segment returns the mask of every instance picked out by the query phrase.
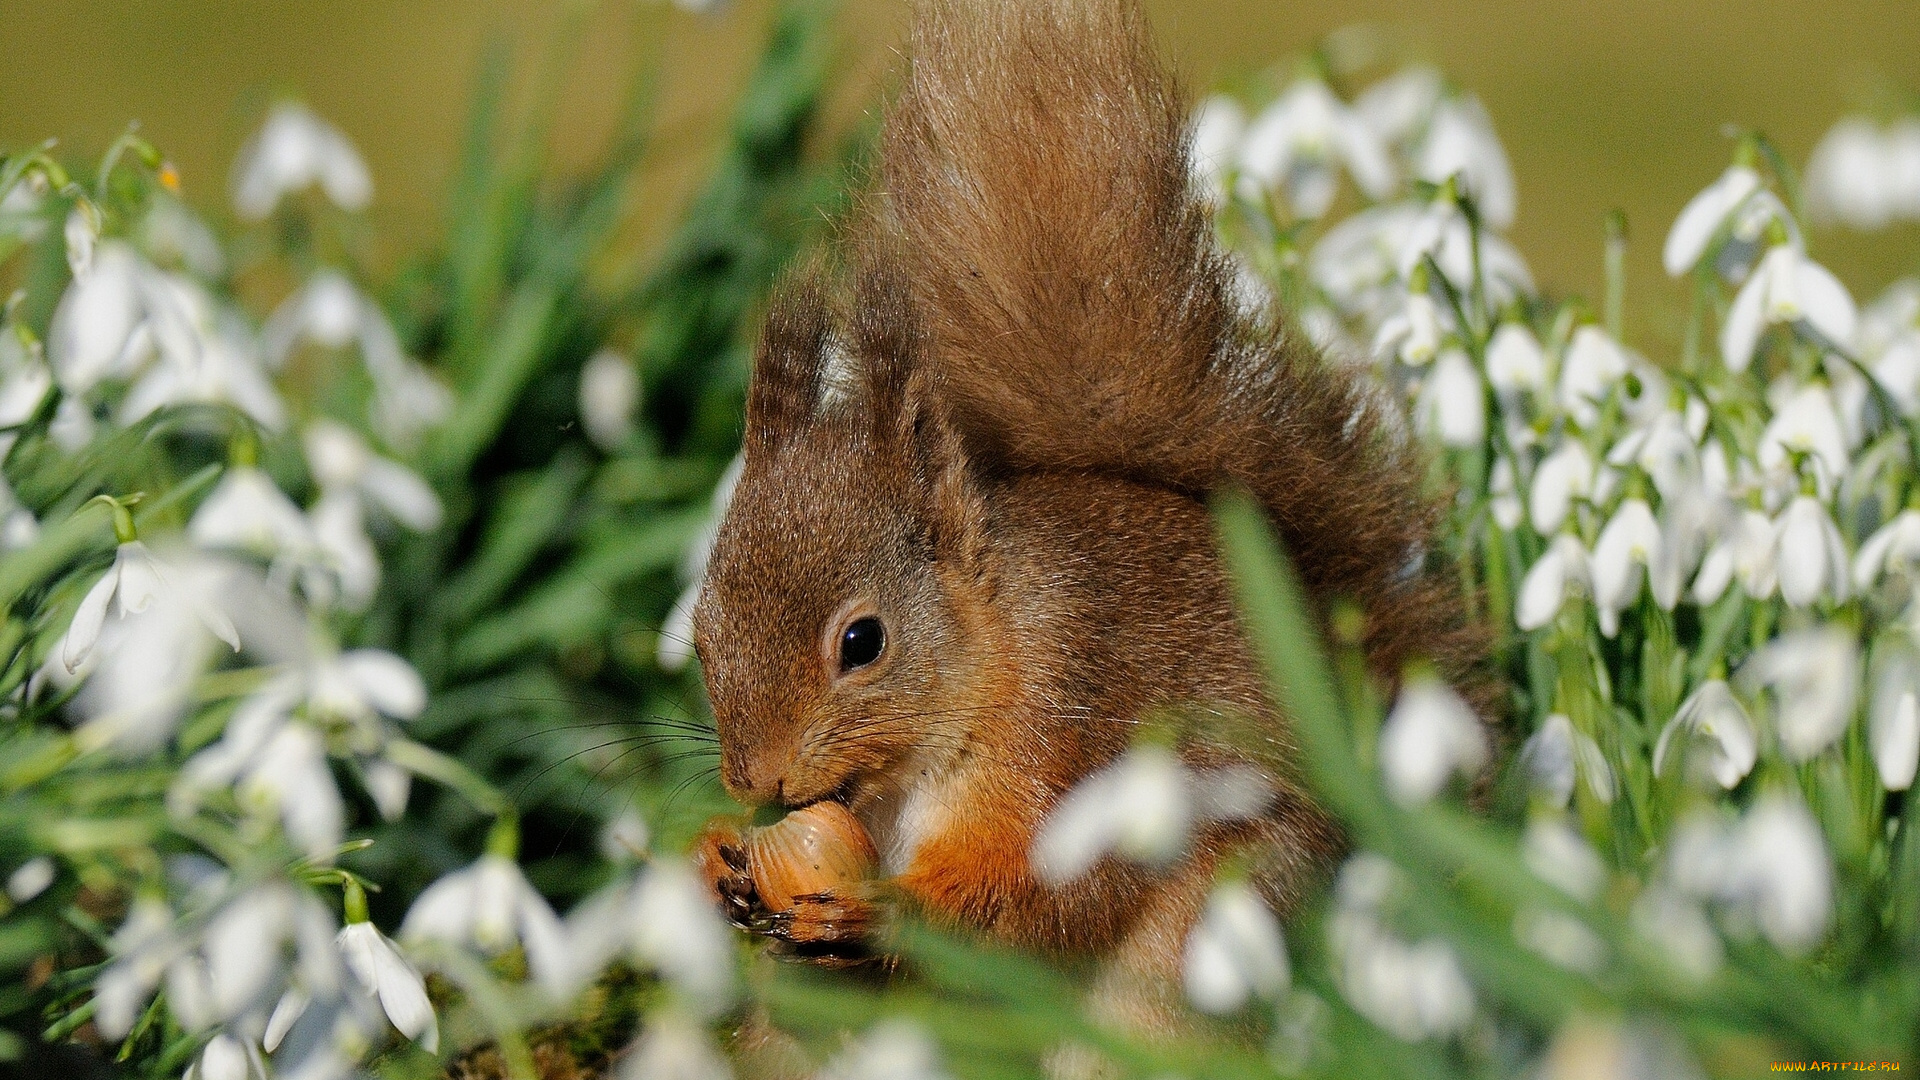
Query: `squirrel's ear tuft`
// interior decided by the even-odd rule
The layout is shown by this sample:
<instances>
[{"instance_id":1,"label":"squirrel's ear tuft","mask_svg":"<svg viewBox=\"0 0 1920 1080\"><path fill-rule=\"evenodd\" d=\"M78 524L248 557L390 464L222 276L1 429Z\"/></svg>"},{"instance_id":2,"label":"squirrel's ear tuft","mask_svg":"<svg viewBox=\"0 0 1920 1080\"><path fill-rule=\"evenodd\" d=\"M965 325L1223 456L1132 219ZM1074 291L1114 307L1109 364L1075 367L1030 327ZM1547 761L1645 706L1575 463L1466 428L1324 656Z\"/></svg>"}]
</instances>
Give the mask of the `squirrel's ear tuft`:
<instances>
[{"instance_id":1,"label":"squirrel's ear tuft","mask_svg":"<svg viewBox=\"0 0 1920 1080\"><path fill-rule=\"evenodd\" d=\"M749 454L770 454L791 435L805 425L817 409L822 390L823 368L831 341L833 322L827 271L815 261L790 271L777 289L770 304L748 388L745 440Z\"/></svg>"},{"instance_id":2,"label":"squirrel's ear tuft","mask_svg":"<svg viewBox=\"0 0 1920 1080\"><path fill-rule=\"evenodd\" d=\"M861 392L875 439L882 442L897 440L909 427L908 385L922 365L924 350L903 257L889 246L884 233L870 233L856 260L850 327L854 355L860 367Z\"/></svg>"},{"instance_id":3,"label":"squirrel's ear tuft","mask_svg":"<svg viewBox=\"0 0 1920 1080\"><path fill-rule=\"evenodd\" d=\"M1104 462L1052 459L1085 456L1089 447L1135 448L1143 430L1214 417L1218 396L1199 391L1233 320L1208 219L1191 186L1186 108L1174 80L1155 55L1135 0L927 0L917 11L910 76L885 121L881 169L889 226L899 238L943 395L968 442L1020 466L1099 466Z\"/></svg>"}]
</instances>

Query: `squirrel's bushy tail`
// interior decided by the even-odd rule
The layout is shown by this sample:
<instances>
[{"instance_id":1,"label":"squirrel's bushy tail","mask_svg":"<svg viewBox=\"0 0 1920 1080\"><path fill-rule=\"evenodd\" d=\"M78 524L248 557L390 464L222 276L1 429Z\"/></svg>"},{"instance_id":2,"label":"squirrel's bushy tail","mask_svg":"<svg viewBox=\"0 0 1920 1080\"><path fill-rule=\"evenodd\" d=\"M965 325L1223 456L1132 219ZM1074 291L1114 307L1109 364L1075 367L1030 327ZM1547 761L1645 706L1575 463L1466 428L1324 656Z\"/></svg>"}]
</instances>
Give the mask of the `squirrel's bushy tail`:
<instances>
[{"instance_id":1,"label":"squirrel's bushy tail","mask_svg":"<svg viewBox=\"0 0 1920 1080\"><path fill-rule=\"evenodd\" d=\"M918 13L909 80L887 119L881 165L884 199L875 220L895 236L925 333L934 386L972 450L997 469L1103 471L1200 495L1227 483L1245 485L1267 505L1308 585L1320 596L1348 595L1368 610L1375 662L1392 665L1421 652L1447 663L1464 649L1454 590L1405 572L1430 535L1435 511L1419 491L1415 454L1375 421L1381 414L1361 377L1332 367L1261 314L1236 307L1232 273L1190 179L1187 107L1177 86L1155 56L1133 0L929 0Z\"/></svg>"}]
</instances>

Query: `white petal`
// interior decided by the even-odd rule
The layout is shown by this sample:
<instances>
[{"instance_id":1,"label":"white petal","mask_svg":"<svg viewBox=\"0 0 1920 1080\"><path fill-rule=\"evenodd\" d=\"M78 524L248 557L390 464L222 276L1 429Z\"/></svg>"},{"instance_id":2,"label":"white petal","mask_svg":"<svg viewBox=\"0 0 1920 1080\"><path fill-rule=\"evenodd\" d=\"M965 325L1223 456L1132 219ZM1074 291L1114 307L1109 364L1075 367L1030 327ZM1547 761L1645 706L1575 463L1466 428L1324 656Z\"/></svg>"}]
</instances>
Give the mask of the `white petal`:
<instances>
[{"instance_id":1,"label":"white petal","mask_svg":"<svg viewBox=\"0 0 1920 1080\"><path fill-rule=\"evenodd\" d=\"M1523 745L1519 761L1533 789L1547 796L1552 805L1564 808L1571 800L1576 780L1574 741L1575 732L1568 717L1560 713L1549 716L1538 730Z\"/></svg>"},{"instance_id":2,"label":"white petal","mask_svg":"<svg viewBox=\"0 0 1920 1080\"><path fill-rule=\"evenodd\" d=\"M92 586L77 609L63 640L62 657L64 665L69 673L75 673L91 653L98 639L109 604L118 586L120 565L117 557L114 565Z\"/></svg>"},{"instance_id":3,"label":"white petal","mask_svg":"<svg viewBox=\"0 0 1920 1080\"><path fill-rule=\"evenodd\" d=\"M1796 284L1806 320L1828 344L1844 349L1852 349L1858 320L1857 307L1847 290L1830 271L1816 263L1803 259L1797 263Z\"/></svg>"},{"instance_id":4,"label":"white petal","mask_svg":"<svg viewBox=\"0 0 1920 1080\"><path fill-rule=\"evenodd\" d=\"M1382 727L1379 744L1380 762L1390 795L1403 804L1412 805L1433 799L1455 771L1471 776L1484 765L1488 748L1477 717L1451 688L1433 678L1416 678L1403 687L1398 700Z\"/></svg>"},{"instance_id":5,"label":"white petal","mask_svg":"<svg viewBox=\"0 0 1920 1080\"><path fill-rule=\"evenodd\" d=\"M1768 275L1764 261L1739 291L1722 324L1720 345L1723 361L1728 369L1737 373L1745 371L1751 363L1753 355L1765 326L1765 307Z\"/></svg>"},{"instance_id":6,"label":"white petal","mask_svg":"<svg viewBox=\"0 0 1920 1080\"><path fill-rule=\"evenodd\" d=\"M284 1038L311 1004L311 997L297 986L288 989L281 997L268 1019L263 1038L263 1047L270 1053L277 1049Z\"/></svg>"},{"instance_id":7,"label":"white petal","mask_svg":"<svg viewBox=\"0 0 1920 1080\"><path fill-rule=\"evenodd\" d=\"M1663 251L1663 264L1669 275L1677 277L1693 267L1700 259L1713 235L1737 206L1760 186L1760 179L1754 171L1742 166L1734 166L1690 201L1677 218L1666 239Z\"/></svg>"},{"instance_id":8,"label":"white petal","mask_svg":"<svg viewBox=\"0 0 1920 1080\"><path fill-rule=\"evenodd\" d=\"M411 719L418 716L426 706L427 692L423 681L411 664L393 653L378 649L356 649L343 654L338 662L342 674L366 701L385 715L401 719Z\"/></svg>"},{"instance_id":9,"label":"white petal","mask_svg":"<svg viewBox=\"0 0 1920 1080\"><path fill-rule=\"evenodd\" d=\"M382 458L375 458L367 466L362 483L363 489L371 500L414 531L423 532L437 528L443 516L442 504L436 493L419 475L404 467Z\"/></svg>"}]
</instances>

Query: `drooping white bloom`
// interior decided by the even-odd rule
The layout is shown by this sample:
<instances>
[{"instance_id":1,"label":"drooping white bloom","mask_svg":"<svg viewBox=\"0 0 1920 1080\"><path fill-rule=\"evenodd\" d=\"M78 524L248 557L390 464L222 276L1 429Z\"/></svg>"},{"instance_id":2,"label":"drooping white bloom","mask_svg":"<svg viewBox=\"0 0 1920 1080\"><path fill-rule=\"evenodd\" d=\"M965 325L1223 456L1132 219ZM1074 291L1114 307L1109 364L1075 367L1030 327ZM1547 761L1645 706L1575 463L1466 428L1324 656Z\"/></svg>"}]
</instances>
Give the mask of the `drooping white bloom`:
<instances>
[{"instance_id":1,"label":"drooping white bloom","mask_svg":"<svg viewBox=\"0 0 1920 1080\"><path fill-rule=\"evenodd\" d=\"M257 1046L221 1032L213 1036L184 1074L182 1080L267 1080L268 1073Z\"/></svg>"},{"instance_id":2,"label":"drooping white bloom","mask_svg":"<svg viewBox=\"0 0 1920 1080\"><path fill-rule=\"evenodd\" d=\"M1656 568L1667 555L1661 531L1648 504L1641 498L1628 498L1623 501L1596 541L1592 561L1593 596L1602 633L1610 638L1617 634L1619 613L1637 600L1642 582L1642 571ZM1676 580L1673 595L1656 595L1655 600L1669 610L1677 598L1678 584Z\"/></svg>"},{"instance_id":3,"label":"drooping white bloom","mask_svg":"<svg viewBox=\"0 0 1920 1080\"><path fill-rule=\"evenodd\" d=\"M1442 75L1430 66L1419 65L1404 69L1373 84L1355 99L1354 109L1364 122L1386 143L1400 143L1412 140L1427 124L1444 90Z\"/></svg>"},{"instance_id":4,"label":"drooping white bloom","mask_svg":"<svg viewBox=\"0 0 1920 1080\"><path fill-rule=\"evenodd\" d=\"M1712 238L1727 225L1736 212L1762 186L1760 176L1748 166L1735 165L1690 200L1676 219L1666 239L1663 251L1663 265L1669 274L1677 277L1692 269L1704 254Z\"/></svg>"},{"instance_id":5,"label":"drooping white bloom","mask_svg":"<svg viewBox=\"0 0 1920 1080\"><path fill-rule=\"evenodd\" d=\"M1712 977L1724 963L1724 947L1719 934L1696 899L1663 882L1657 882L1639 894L1630 913L1631 924L1638 935L1657 946L1654 954L1676 973L1696 985Z\"/></svg>"},{"instance_id":6,"label":"drooping white bloom","mask_svg":"<svg viewBox=\"0 0 1920 1080\"><path fill-rule=\"evenodd\" d=\"M322 268L274 310L262 330L262 350L268 366L278 369L301 342L310 340L330 350L355 346L375 388L372 415L375 429L392 445L405 446L427 427L444 418L453 406L451 392L428 372L407 357L397 335L378 305L337 271Z\"/></svg>"},{"instance_id":7,"label":"drooping white bloom","mask_svg":"<svg viewBox=\"0 0 1920 1080\"><path fill-rule=\"evenodd\" d=\"M1536 876L1571 896L1585 902L1592 902L1598 897L1607 879L1605 864L1589 843L1570 825L1561 818L1542 818L1529 821L1522 835L1521 850L1523 861Z\"/></svg>"},{"instance_id":8,"label":"drooping white bloom","mask_svg":"<svg viewBox=\"0 0 1920 1080\"><path fill-rule=\"evenodd\" d=\"M195 754L181 769L168 796L175 813L190 813L204 791L231 786L240 805L263 820L279 819L290 837L317 861L328 858L343 838L345 807L329 768L325 744L316 730L289 717L300 691L297 679L282 676L244 700L235 711L219 741Z\"/></svg>"},{"instance_id":9,"label":"drooping white bloom","mask_svg":"<svg viewBox=\"0 0 1920 1080\"><path fill-rule=\"evenodd\" d=\"M193 700L195 683L214 656L214 639L191 603L154 603L141 613L107 621L100 627L94 646L71 673L64 665L65 643L60 644L41 671L49 683L64 689L79 685L71 710L83 721L75 732L77 744L87 750L107 749L122 755L148 754L165 744ZM206 596L222 579L214 568L189 555L171 566L188 596Z\"/></svg>"},{"instance_id":10,"label":"drooping white bloom","mask_svg":"<svg viewBox=\"0 0 1920 1080\"><path fill-rule=\"evenodd\" d=\"M635 957L655 968L693 1003L706 1010L717 1011L726 1005L733 991L732 943L728 930L693 869L683 860L662 858L651 863L635 885L627 921L630 931L630 949Z\"/></svg>"},{"instance_id":11,"label":"drooping white bloom","mask_svg":"<svg viewBox=\"0 0 1920 1080\"><path fill-rule=\"evenodd\" d=\"M666 1008L650 1014L648 1025L620 1065L618 1080L733 1080L733 1071L714 1043L713 1037L695 1019L676 1009Z\"/></svg>"},{"instance_id":12,"label":"drooping white bloom","mask_svg":"<svg viewBox=\"0 0 1920 1080\"><path fill-rule=\"evenodd\" d=\"M1456 772L1471 778L1486 764L1488 749L1479 719L1452 688L1431 675L1409 678L1382 727L1379 743L1379 758L1389 793L1402 805L1413 805L1433 799Z\"/></svg>"},{"instance_id":13,"label":"drooping white bloom","mask_svg":"<svg viewBox=\"0 0 1920 1080\"><path fill-rule=\"evenodd\" d=\"M1392 898L1399 871L1376 854L1362 853L1351 858L1341 871L1336 890L1338 905L1328 924L1328 942L1334 957L1334 976L1342 992L1362 1015L1400 1039L1411 1041L1454 1034L1471 1022L1475 1010L1473 992L1451 948L1435 937L1411 944L1400 938L1383 923L1381 907Z\"/></svg>"},{"instance_id":14,"label":"drooping white bloom","mask_svg":"<svg viewBox=\"0 0 1920 1080\"><path fill-rule=\"evenodd\" d=\"M1920 219L1920 122L1908 117L1884 130L1863 117L1848 117L1835 124L1816 146L1806 169L1806 194L1809 212L1816 220L1836 220L1862 230L1876 230L1897 219Z\"/></svg>"},{"instance_id":15,"label":"drooping white bloom","mask_svg":"<svg viewBox=\"0 0 1920 1080\"><path fill-rule=\"evenodd\" d=\"M148 366L129 389L114 415L119 424L130 425L166 406L195 403L217 403L233 405L269 431L278 431L286 422L286 406L260 365L252 333L241 316L221 306L198 285L179 275L164 275L164 283L175 295L178 310L190 321L198 348L190 363L177 359Z\"/></svg>"},{"instance_id":16,"label":"drooping white bloom","mask_svg":"<svg viewBox=\"0 0 1920 1080\"><path fill-rule=\"evenodd\" d=\"M570 974L566 937L558 917L512 859L490 852L464 869L447 874L427 887L415 900L400 928L399 939L408 942L438 941L460 946L472 946L487 954L500 952L518 943L524 947L530 969L541 984L552 989L564 989Z\"/></svg>"},{"instance_id":17,"label":"drooping white bloom","mask_svg":"<svg viewBox=\"0 0 1920 1080\"><path fill-rule=\"evenodd\" d=\"M427 996L422 977L409 959L370 922L355 922L342 928L334 940L346 966L367 993L376 997L393 1026L404 1036L429 1052L437 1051L438 1041L437 1017Z\"/></svg>"},{"instance_id":18,"label":"drooping white bloom","mask_svg":"<svg viewBox=\"0 0 1920 1080\"><path fill-rule=\"evenodd\" d=\"M1755 457L1761 468L1770 472L1783 472L1789 468L1792 454L1797 453L1809 456L1815 466L1815 477L1823 498L1828 496L1850 465L1847 441L1839 411L1830 387L1814 381L1782 395L1778 406L1762 435Z\"/></svg>"},{"instance_id":19,"label":"drooping white bloom","mask_svg":"<svg viewBox=\"0 0 1920 1080\"><path fill-rule=\"evenodd\" d=\"M1441 352L1424 384L1416 408L1416 426L1445 446L1460 448L1480 447L1486 436L1486 402L1479 372L1465 352L1455 347Z\"/></svg>"},{"instance_id":20,"label":"drooping white bloom","mask_svg":"<svg viewBox=\"0 0 1920 1080\"><path fill-rule=\"evenodd\" d=\"M1229 181L1239 155L1247 121L1245 113L1237 101L1227 95L1215 94L1202 101L1193 118L1191 161L1193 176L1205 197L1215 206L1225 203Z\"/></svg>"},{"instance_id":21,"label":"drooping white bloom","mask_svg":"<svg viewBox=\"0 0 1920 1080\"><path fill-rule=\"evenodd\" d=\"M112 566L84 597L65 636L62 647L62 660L68 672L75 672L94 649L111 603L122 618L145 611L155 599L167 604L179 604L194 614L207 629L237 651L241 645L231 619L193 591L180 589L174 584L172 570L154 557L138 539L119 544Z\"/></svg>"},{"instance_id":22,"label":"drooping white bloom","mask_svg":"<svg viewBox=\"0 0 1920 1080\"><path fill-rule=\"evenodd\" d=\"M1554 538L1545 554L1531 567L1523 580L1515 611L1516 625L1523 630L1534 630L1546 625L1557 616L1572 587L1589 587L1591 580L1590 556L1578 538L1568 533L1561 533Z\"/></svg>"},{"instance_id":23,"label":"drooping white bloom","mask_svg":"<svg viewBox=\"0 0 1920 1080\"><path fill-rule=\"evenodd\" d=\"M262 220L272 213L283 197L318 183L329 199L344 210L357 211L366 208L372 196L372 185L367 166L354 146L340 130L298 103L284 102L276 106L263 127L240 153L232 180L235 208L244 220Z\"/></svg>"},{"instance_id":24,"label":"drooping white bloom","mask_svg":"<svg viewBox=\"0 0 1920 1080\"><path fill-rule=\"evenodd\" d=\"M1869 747L1883 786L1890 791L1906 791L1912 786L1920 760L1920 658L1909 643L1887 641L1875 649L1873 691L1869 721Z\"/></svg>"},{"instance_id":25,"label":"drooping white bloom","mask_svg":"<svg viewBox=\"0 0 1920 1080\"><path fill-rule=\"evenodd\" d=\"M326 573L302 574L302 581L306 596L319 607L329 606L335 598L333 587L337 583L339 599L351 610L363 610L376 593L382 575L378 553L366 530L365 515L361 499L352 491L336 490L322 495L308 513L320 566Z\"/></svg>"},{"instance_id":26,"label":"drooping white bloom","mask_svg":"<svg viewBox=\"0 0 1920 1080\"><path fill-rule=\"evenodd\" d=\"M1417 267L1429 261L1461 295L1470 295L1478 288L1483 290L1488 307L1502 307L1521 295L1533 293L1534 283L1523 258L1514 247L1496 232L1475 229L1455 200L1443 196L1435 198L1408 222L1399 238L1400 245L1393 266L1400 279L1411 280Z\"/></svg>"},{"instance_id":27,"label":"drooping white bloom","mask_svg":"<svg viewBox=\"0 0 1920 1080\"><path fill-rule=\"evenodd\" d=\"M1544 351L1538 339L1528 327L1515 321L1502 324L1494 333L1487 346L1486 360L1488 381L1498 392L1537 392L1545 388L1546 366Z\"/></svg>"},{"instance_id":28,"label":"drooping white bloom","mask_svg":"<svg viewBox=\"0 0 1920 1080\"><path fill-rule=\"evenodd\" d=\"M16 868L8 877L6 887L7 896L16 904L25 904L45 891L55 880L57 871L52 859L43 854L29 859Z\"/></svg>"},{"instance_id":29,"label":"drooping white bloom","mask_svg":"<svg viewBox=\"0 0 1920 1080\"><path fill-rule=\"evenodd\" d=\"M1844 732L1854 712L1859 687L1858 650L1852 635L1831 625L1783 634L1754 653L1740 669L1739 678L1746 686L1771 688L1776 700L1774 720L1781 747L1790 762L1805 762L1835 741Z\"/></svg>"},{"instance_id":30,"label":"drooping white bloom","mask_svg":"<svg viewBox=\"0 0 1920 1080\"><path fill-rule=\"evenodd\" d=\"M193 372L201 361L203 321L190 306L209 302L201 290L183 279L160 272L123 241L113 240L100 243L88 272L74 279L57 305L49 332L47 355L58 384L70 395L82 396L103 379L132 377L155 355L183 372Z\"/></svg>"},{"instance_id":31,"label":"drooping white bloom","mask_svg":"<svg viewBox=\"0 0 1920 1080\"><path fill-rule=\"evenodd\" d=\"M1535 531L1544 536L1554 534L1566 520L1576 498L1588 498L1595 495L1600 479L1594 460L1582 443L1575 439L1568 439L1543 459L1535 470L1529 497L1529 516Z\"/></svg>"},{"instance_id":32,"label":"drooping white bloom","mask_svg":"<svg viewBox=\"0 0 1920 1080\"><path fill-rule=\"evenodd\" d=\"M1513 931L1516 941L1524 947L1560 967L1589 975L1597 974L1606 961L1607 949L1604 940L1581 919L1563 911L1526 904L1515 911Z\"/></svg>"},{"instance_id":33,"label":"drooping white bloom","mask_svg":"<svg viewBox=\"0 0 1920 1080\"><path fill-rule=\"evenodd\" d=\"M1038 832L1029 857L1040 879L1057 885L1081 876L1110 852L1153 866L1165 866L1182 854L1193 831L1209 822L1246 820L1258 814L1273 799L1273 788L1259 771L1248 766L1228 766L1199 770L1189 768L1167 747L1145 743L1129 750L1117 761L1081 781L1059 801Z\"/></svg>"},{"instance_id":34,"label":"drooping white bloom","mask_svg":"<svg viewBox=\"0 0 1920 1080\"><path fill-rule=\"evenodd\" d=\"M327 491L353 491L368 505L382 510L416 531L428 531L438 526L443 514L440 498L420 476L399 463L374 453L364 440L344 426L325 419L309 425L303 435L303 445L316 482Z\"/></svg>"},{"instance_id":35,"label":"drooping white bloom","mask_svg":"<svg viewBox=\"0 0 1920 1080\"><path fill-rule=\"evenodd\" d=\"M1824 504L1812 496L1803 494L1794 498L1778 520L1778 564L1779 586L1783 598L1796 607L1808 607L1824 596L1842 604L1849 596L1848 557L1843 539Z\"/></svg>"},{"instance_id":36,"label":"drooping white bloom","mask_svg":"<svg viewBox=\"0 0 1920 1080\"><path fill-rule=\"evenodd\" d=\"M1684 892L1719 902L1737 926L1755 926L1780 949L1797 954L1820 941L1832 917L1833 869L1819 826L1805 805L1774 793L1758 798L1739 823L1731 827L1709 817L1684 820L1669 836L1667 874Z\"/></svg>"},{"instance_id":37,"label":"drooping white bloom","mask_svg":"<svg viewBox=\"0 0 1920 1080\"><path fill-rule=\"evenodd\" d=\"M1374 338L1372 352L1383 359L1392 357L1409 366L1424 366L1437 355L1450 322L1430 295L1424 292L1412 292L1405 295L1402 308L1382 322Z\"/></svg>"},{"instance_id":38,"label":"drooping white bloom","mask_svg":"<svg viewBox=\"0 0 1920 1080\"><path fill-rule=\"evenodd\" d=\"M1558 393L1559 405L1582 426L1590 426L1597 421L1601 404L1627 374L1644 364L1636 365L1632 354L1599 327L1589 324L1576 329L1567 347L1561 369Z\"/></svg>"},{"instance_id":39,"label":"drooping white bloom","mask_svg":"<svg viewBox=\"0 0 1920 1080\"><path fill-rule=\"evenodd\" d=\"M1901 512L1875 532L1860 548L1854 559L1852 570L1854 587L1863 592L1871 590L1883 575L1900 575L1910 579L1917 579L1916 570L1920 570L1920 510L1909 509Z\"/></svg>"},{"instance_id":40,"label":"drooping white bloom","mask_svg":"<svg viewBox=\"0 0 1920 1080\"><path fill-rule=\"evenodd\" d=\"M578 395L578 405L583 427L590 439L602 450L612 452L625 444L634 431L634 413L639 403L640 381L633 363L615 351L601 349L582 366Z\"/></svg>"},{"instance_id":41,"label":"drooping white bloom","mask_svg":"<svg viewBox=\"0 0 1920 1080\"><path fill-rule=\"evenodd\" d=\"M850 1047L830 1059L818 1075L820 1080L950 1080L941 1063L938 1045L917 1022L901 1018L880 1020Z\"/></svg>"},{"instance_id":42,"label":"drooping white bloom","mask_svg":"<svg viewBox=\"0 0 1920 1080\"><path fill-rule=\"evenodd\" d=\"M1323 217L1337 193L1338 169L1344 167L1367 196L1377 200L1389 195L1395 182L1394 166L1382 142L1322 81L1310 78L1297 81L1251 123L1241 147L1242 174L1267 188L1281 191L1296 214L1307 219Z\"/></svg>"},{"instance_id":43,"label":"drooping white bloom","mask_svg":"<svg viewBox=\"0 0 1920 1080\"><path fill-rule=\"evenodd\" d=\"M1475 200L1483 220L1501 230L1513 224L1517 205L1516 188L1510 164L1486 111L1476 95L1466 94L1441 100L1434 108L1424 139L1414 160L1414 172L1422 179L1439 184L1458 174L1465 190Z\"/></svg>"},{"instance_id":44,"label":"drooping white bloom","mask_svg":"<svg viewBox=\"0 0 1920 1080\"><path fill-rule=\"evenodd\" d=\"M1849 293L1831 272L1810 260L1793 244L1781 244L1768 250L1736 296L1722 326L1720 342L1723 360L1732 372L1746 371L1765 328L1777 324L1791 325L1820 343L1843 349L1851 347L1857 323L1857 310Z\"/></svg>"},{"instance_id":45,"label":"drooping white bloom","mask_svg":"<svg viewBox=\"0 0 1920 1080\"><path fill-rule=\"evenodd\" d=\"M1672 409L1661 409L1646 423L1637 424L1616 442L1606 455L1606 462L1614 467L1636 466L1646 473L1667 503L1696 500L1699 494L1697 490L1703 478L1699 452L1685 415Z\"/></svg>"},{"instance_id":46,"label":"drooping white bloom","mask_svg":"<svg viewBox=\"0 0 1920 1080\"><path fill-rule=\"evenodd\" d=\"M1605 754L1592 737L1574 728L1570 719L1561 713L1549 716L1523 746L1519 760L1532 788L1545 795L1555 807L1564 807L1571 801L1577 779L1584 779L1591 795L1601 804L1611 804L1616 794L1614 774Z\"/></svg>"},{"instance_id":47,"label":"drooping white bloom","mask_svg":"<svg viewBox=\"0 0 1920 1080\"><path fill-rule=\"evenodd\" d=\"M297 556L311 549L314 540L305 515L265 472L253 465L231 467L196 511L188 526L188 535L199 547L238 550L273 558L285 553Z\"/></svg>"},{"instance_id":48,"label":"drooping white bloom","mask_svg":"<svg viewBox=\"0 0 1920 1080\"><path fill-rule=\"evenodd\" d=\"M1748 508L1736 514L1719 539L1707 552L1695 577L1691 595L1695 602L1704 606L1716 602L1737 575L1748 597L1762 601L1772 594L1778 583L1777 550L1777 531L1772 520L1759 510Z\"/></svg>"},{"instance_id":49,"label":"drooping white bloom","mask_svg":"<svg viewBox=\"0 0 1920 1080\"><path fill-rule=\"evenodd\" d=\"M1493 519L1500 528L1509 532L1516 529L1525 516L1525 509L1517 490L1516 473L1512 459L1502 454L1495 462L1489 478L1490 509Z\"/></svg>"},{"instance_id":50,"label":"drooping white bloom","mask_svg":"<svg viewBox=\"0 0 1920 1080\"><path fill-rule=\"evenodd\" d=\"M1731 790L1751 771L1757 759L1758 744L1751 720L1724 680L1710 679L1703 683L1683 701L1658 738L1653 755L1653 769L1656 776L1660 774L1676 736L1686 748L1687 758L1700 773L1711 776L1722 788Z\"/></svg>"},{"instance_id":51,"label":"drooping white bloom","mask_svg":"<svg viewBox=\"0 0 1920 1080\"><path fill-rule=\"evenodd\" d=\"M1199 920L1189 935L1184 951L1183 978L1188 999L1201 1011L1217 1015L1235 1012L1256 995L1271 1000L1287 988L1291 972L1279 924L1265 903L1245 882L1228 882L1215 887Z\"/></svg>"}]
</instances>

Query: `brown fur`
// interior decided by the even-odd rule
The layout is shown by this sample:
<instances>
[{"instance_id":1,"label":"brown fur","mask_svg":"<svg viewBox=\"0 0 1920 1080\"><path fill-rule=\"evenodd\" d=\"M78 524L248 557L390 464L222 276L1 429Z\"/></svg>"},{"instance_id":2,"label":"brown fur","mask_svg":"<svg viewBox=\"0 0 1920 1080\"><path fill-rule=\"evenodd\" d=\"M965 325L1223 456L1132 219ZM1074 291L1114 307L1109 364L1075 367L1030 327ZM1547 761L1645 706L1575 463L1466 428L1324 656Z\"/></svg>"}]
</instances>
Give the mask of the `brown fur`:
<instances>
[{"instance_id":1,"label":"brown fur","mask_svg":"<svg viewBox=\"0 0 1920 1080\"><path fill-rule=\"evenodd\" d=\"M928 910L1025 946L1106 958L1136 981L1162 985L1178 972L1179 945L1221 857L1251 843L1263 852L1262 882L1285 907L1339 851L1337 832L1286 775L1273 811L1256 827L1210 832L1185 861L1159 874L1111 858L1063 889L1044 886L1027 864L1032 838L1059 795L1125 749L1140 722L1174 706L1261 716L1274 741L1287 742L1233 612L1204 499L1223 484L1247 487L1264 503L1317 604L1348 597L1366 612L1369 662L1388 680L1417 655L1460 673L1478 647L1445 580L1406 570L1423 552L1436 512L1420 497L1413 453L1377 426L1368 389L1232 299L1229 271L1189 185L1185 103L1151 52L1137 8L1122 0L939 0L920 11L910 80L886 120L879 189L849 241L850 290L819 266L802 271L773 304L750 391L745 470L715 546L695 633L722 741L724 783L745 802L844 799L894 857L895 883ZM842 676L831 645L851 605L882 618L889 640L877 663Z\"/></svg>"}]
</instances>

